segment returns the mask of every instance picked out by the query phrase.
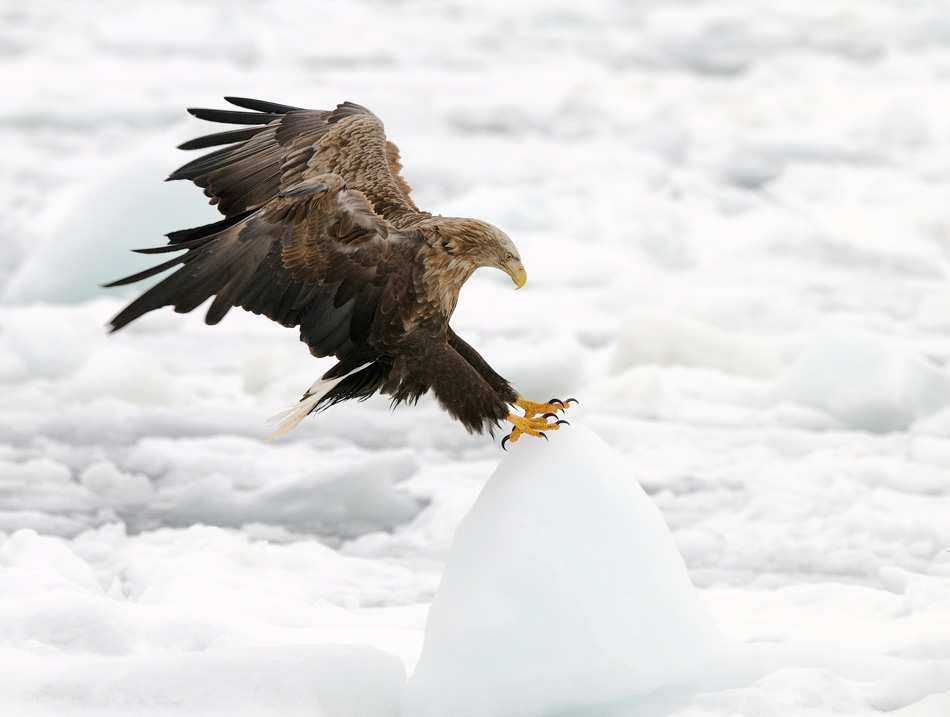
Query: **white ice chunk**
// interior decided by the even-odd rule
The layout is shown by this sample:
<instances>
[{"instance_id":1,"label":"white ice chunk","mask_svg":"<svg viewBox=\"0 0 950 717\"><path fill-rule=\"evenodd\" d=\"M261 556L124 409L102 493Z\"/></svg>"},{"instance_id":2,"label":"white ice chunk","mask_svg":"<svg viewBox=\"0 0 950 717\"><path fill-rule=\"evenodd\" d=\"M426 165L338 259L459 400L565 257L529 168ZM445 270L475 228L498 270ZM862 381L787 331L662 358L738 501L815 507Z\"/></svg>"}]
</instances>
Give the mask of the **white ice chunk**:
<instances>
[{"instance_id":1,"label":"white ice chunk","mask_svg":"<svg viewBox=\"0 0 950 717\"><path fill-rule=\"evenodd\" d=\"M659 511L642 490L621 457L590 431L576 424L552 434L549 442L525 438L513 445L457 531L443 577L429 614L422 655L405 693L404 717L436 716L541 715L624 699L690 680L719 653L720 635L701 605Z\"/></svg>"},{"instance_id":2,"label":"white ice chunk","mask_svg":"<svg viewBox=\"0 0 950 717\"><path fill-rule=\"evenodd\" d=\"M147 353L120 345L108 345L92 352L84 362L77 372L69 392L70 396L83 400L92 400L104 396L112 396L133 403L158 404L170 404L176 397L176 389L173 376Z\"/></svg>"},{"instance_id":3,"label":"white ice chunk","mask_svg":"<svg viewBox=\"0 0 950 717\"><path fill-rule=\"evenodd\" d=\"M141 506L154 497L154 490L152 484L146 476L139 474L130 474L120 470L110 461L100 461L90 465L83 470L78 477L79 483L93 493L118 506L125 507Z\"/></svg>"},{"instance_id":4,"label":"white ice chunk","mask_svg":"<svg viewBox=\"0 0 950 717\"><path fill-rule=\"evenodd\" d=\"M886 337L859 331L822 332L803 355L776 383L776 393L778 398L826 411L850 428L880 433L906 429L917 419L940 409L950 403L950 376L914 350Z\"/></svg>"},{"instance_id":5,"label":"white ice chunk","mask_svg":"<svg viewBox=\"0 0 950 717\"><path fill-rule=\"evenodd\" d=\"M299 529L355 534L369 530L388 529L412 519L423 507L417 499L395 485L417 472L418 462L411 452L391 450L368 454L343 448L315 450L304 445L287 444L264 452L259 441L235 437L180 439L153 438L142 441L120 466L125 472L149 475L156 483L155 494L138 518L176 523L191 522L229 526L260 522Z\"/></svg>"},{"instance_id":6,"label":"white ice chunk","mask_svg":"<svg viewBox=\"0 0 950 717\"><path fill-rule=\"evenodd\" d=\"M93 656L52 656L38 657L0 647L0 658L5 666L4 687L0 696L0 710L6 715L86 715L100 717L157 717L168 714L239 717L280 714L289 717L389 717L395 715L399 692L405 680L400 659L371 647L360 645L320 645L211 650L197 653L133 656L119 662Z\"/></svg>"},{"instance_id":7,"label":"white ice chunk","mask_svg":"<svg viewBox=\"0 0 950 717\"><path fill-rule=\"evenodd\" d=\"M36 377L54 378L75 371L86 359L100 341L103 332L102 323L91 322L82 309L58 310L45 304L19 307L4 307L0 312L0 356L5 360L1 363L0 376L9 381Z\"/></svg>"},{"instance_id":8,"label":"white ice chunk","mask_svg":"<svg viewBox=\"0 0 950 717\"><path fill-rule=\"evenodd\" d=\"M644 364L671 364L706 367L729 373L760 378L772 377L779 373L781 366L777 353L755 340L687 319L663 314L637 311L627 314L621 326L611 366L613 373L618 373L632 366Z\"/></svg>"},{"instance_id":9,"label":"white ice chunk","mask_svg":"<svg viewBox=\"0 0 950 717\"><path fill-rule=\"evenodd\" d=\"M282 348L267 348L244 355L241 373L242 387L245 392L256 394L263 392L273 383L284 378L293 372L297 366L292 353Z\"/></svg>"},{"instance_id":10,"label":"white ice chunk","mask_svg":"<svg viewBox=\"0 0 950 717\"><path fill-rule=\"evenodd\" d=\"M161 262L154 257L144 257L131 253L129 249L158 246L165 243L163 235L174 230L209 223L221 218L205 205L204 197L183 182L162 182L176 159L161 141L169 138L160 137L153 140L161 150L140 153L112 165L99 168L101 179L90 183L50 236L29 253L0 292L0 304L14 305L38 302L75 303L108 293L115 295L132 295L156 280L130 288L103 290L102 285Z\"/></svg>"}]
</instances>

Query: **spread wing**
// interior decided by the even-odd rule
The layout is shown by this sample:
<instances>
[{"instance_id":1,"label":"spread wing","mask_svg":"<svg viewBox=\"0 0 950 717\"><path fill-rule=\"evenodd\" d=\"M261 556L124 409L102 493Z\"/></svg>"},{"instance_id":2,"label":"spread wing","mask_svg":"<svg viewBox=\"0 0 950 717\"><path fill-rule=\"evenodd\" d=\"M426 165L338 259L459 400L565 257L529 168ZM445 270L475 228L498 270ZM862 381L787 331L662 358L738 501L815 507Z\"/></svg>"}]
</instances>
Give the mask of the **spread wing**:
<instances>
[{"instance_id":1,"label":"spread wing","mask_svg":"<svg viewBox=\"0 0 950 717\"><path fill-rule=\"evenodd\" d=\"M226 101L250 111L188 109L193 116L210 121L241 125L242 128L197 138L181 145L180 149L197 149L227 145L186 164L171 174L169 179L188 179L204 189L205 193L227 218L261 207L283 192L291 191L299 184L321 174L335 174L343 178L348 187L364 194L377 214L390 220L402 212L419 212L409 197L410 188L401 176L398 148L386 140L382 122L366 108L347 102L330 111L304 109L257 100L228 97Z\"/></svg>"},{"instance_id":2,"label":"spread wing","mask_svg":"<svg viewBox=\"0 0 950 717\"><path fill-rule=\"evenodd\" d=\"M147 312L170 304L179 313L189 312L213 296L205 321L211 325L220 321L232 306L239 306L289 326L297 326L313 354L357 361L366 357L368 336L381 334L397 320L395 288L408 286L413 251L393 252L394 247L418 246L418 237L394 231L389 221L418 210L409 198L409 188L400 175L398 149L386 139L381 121L366 108L347 102L330 111L304 109L257 100L226 98L230 103L249 111L190 109L191 114L205 120L241 125L236 129L206 136L182 144L183 149L219 148L180 167L168 179L189 179L202 188L226 218L218 223L168 234L169 245L142 253L185 252L162 264L109 285L114 286L142 280L174 267L181 267L135 300L111 321L115 331Z\"/></svg>"},{"instance_id":3,"label":"spread wing","mask_svg":"<svg viewBox=\"0 0 950 717\"><path fill-rule=\"evenodd\" d=\"M302 339L316 356L336 355L344 364L366 361L370 335L379 337L399 323L396 291L410 282L411 259L419 249L418 238L392 230L386 220L376 214L363 192L348 188L339 174L323 174L296 182L257 209L246 209L214 224L169 234L170 245L140 251L144 253L185 252L162 264L109 285L114 286L136 282L177 266L181 267L140 296L114 318L111 325L115 331L149 311L170 305L179 313L189 312L214 295L206 317L207 324L218 323L232 306L239 306L289 326L299 326Z\"/></svg>"}]
</instances>

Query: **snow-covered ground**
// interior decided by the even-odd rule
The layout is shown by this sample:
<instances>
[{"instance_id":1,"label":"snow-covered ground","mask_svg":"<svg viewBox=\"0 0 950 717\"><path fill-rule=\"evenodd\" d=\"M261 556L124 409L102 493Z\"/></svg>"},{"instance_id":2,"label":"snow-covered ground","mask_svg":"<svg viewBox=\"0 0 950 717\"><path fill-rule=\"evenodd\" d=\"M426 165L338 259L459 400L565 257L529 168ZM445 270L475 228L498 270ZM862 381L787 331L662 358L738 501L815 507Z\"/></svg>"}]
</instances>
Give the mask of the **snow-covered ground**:
<instances>
[{"instance_id":1,"label":"snow-covered ground","mask_svg":"<svg viewBox=\"0 0 950 717\"><path fill-rule=\"evenodd\" d=\"M448 1L0 0L0 654L0 715L414 715L809 716L849 714L940 717L950 712L950 6L942 0L591 0ZM521 250L530 281L517 295L499 272L478 272L465 288L453 326L528 398L578 397L566 427L546 444L523 439L506 455L491 438L470 436L428 400L392 413L385 399L335 407L269 445L266 418L294 401L330 364L314 361L293 332L237 311L211 329L198 316L155 312L114 336L103 327L132 294L96 287L150 262L128 249L160 244L163 234L216 216L194 186L160 181L187 158L173 146L206 130L184 107L221 105L225 94L324 108L351 99L379 113L399 147L417 204L433 212L483 218L507 230Z\"/></svg>"}]
</instances>

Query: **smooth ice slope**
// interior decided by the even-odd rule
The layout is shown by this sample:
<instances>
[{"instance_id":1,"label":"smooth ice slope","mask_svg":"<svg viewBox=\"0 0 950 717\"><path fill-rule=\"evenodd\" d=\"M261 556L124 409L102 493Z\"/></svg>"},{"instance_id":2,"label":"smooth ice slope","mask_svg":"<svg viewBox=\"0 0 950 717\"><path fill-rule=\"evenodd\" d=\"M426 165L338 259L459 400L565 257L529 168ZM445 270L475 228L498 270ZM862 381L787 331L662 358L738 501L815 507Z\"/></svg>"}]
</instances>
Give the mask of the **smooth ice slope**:
<instances>
[{"instance_id":1,"label":"smooth ice slope","mask_svg":"<svg viewBox=\"0 0 950 717\"><path fill-rule=\"evenodd\" d=\"M422 656L407 688L403 711L406 717L437 716L545 715L647 693L690 679L720 651L719 633L700 603L662 517L619 456L591 431L575 424L552 435L550 442L524 440L513 446L456 532L444 575L430 610Z\"/></svg>"},{"instance_id":2,"label":"smooth ice slope","mask_svg":"<svg viewBox=\"0 0 950 717\"><path fill-rule=\"evenodd\" d=\"M171 150L172 138L167 136L165 143L154 142L153 148L99 168L100 179L89 184L60 219L49 237L43 241L26 257L0 291L0 304L15 305L42 302L68 303L85 301L102 295L134 294L157 279L133 288L105 290L102 285L154 265L154 261L133 253L129 249L163 245L167 232L218 220L220 215L207 205L206 198L182 181L170 183L162 181L185 155L175 156Z\"/></svg>"}]
</instances>

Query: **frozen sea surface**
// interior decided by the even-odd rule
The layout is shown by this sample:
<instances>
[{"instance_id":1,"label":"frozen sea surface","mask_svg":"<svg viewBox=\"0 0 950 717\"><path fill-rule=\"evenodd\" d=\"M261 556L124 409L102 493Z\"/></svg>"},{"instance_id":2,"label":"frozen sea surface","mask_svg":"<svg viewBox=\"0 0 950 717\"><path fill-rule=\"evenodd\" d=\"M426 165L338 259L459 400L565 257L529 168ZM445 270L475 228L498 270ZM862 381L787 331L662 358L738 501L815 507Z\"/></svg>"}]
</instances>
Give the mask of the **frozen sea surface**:
<instances>
[{"instance_id":1,"label":"frozen sea surface","mask_svg":"<svg viewBox=\"0 0 950 717\"><path fill-rule=\"evenodd\" d=\"M515 683L518 695L483 692L496 714L684 716L950 715L950 170L950 7L938 0L743 1L275 2L144 0L134 3L0 0L0 493L0 713L15 715L392 715ZM293 402L330 364L312 359L292 331L237 311L211 329L196 315L155 312L114 336L103 327L130 296L97 286L148 264L128 249L158 245L164 233L215 219L199 189L160 181L187 158L173 146L205 131L183 108L220 105L227 94L322 108L350 99L382 116L421 208L493 221L514 238L530 280L516 295L504 275L479 271L464 289L453 326L528 398L576 395L572 425L546 444L520 444L507 456L491 438L469 436L430 400L392 412L386 400L339 406L268 445L266 418ZM645 510L659 509L651 526L608 521L604 506ZM638 569L672 581L619 604L609 590L632 595ZM701 638L712 624L718 669L687 675L708 645ZM659 623L630 623L631 613L671 594ZM481 575L482 598L458 589Z\"/></svg>"}]
</instances>

